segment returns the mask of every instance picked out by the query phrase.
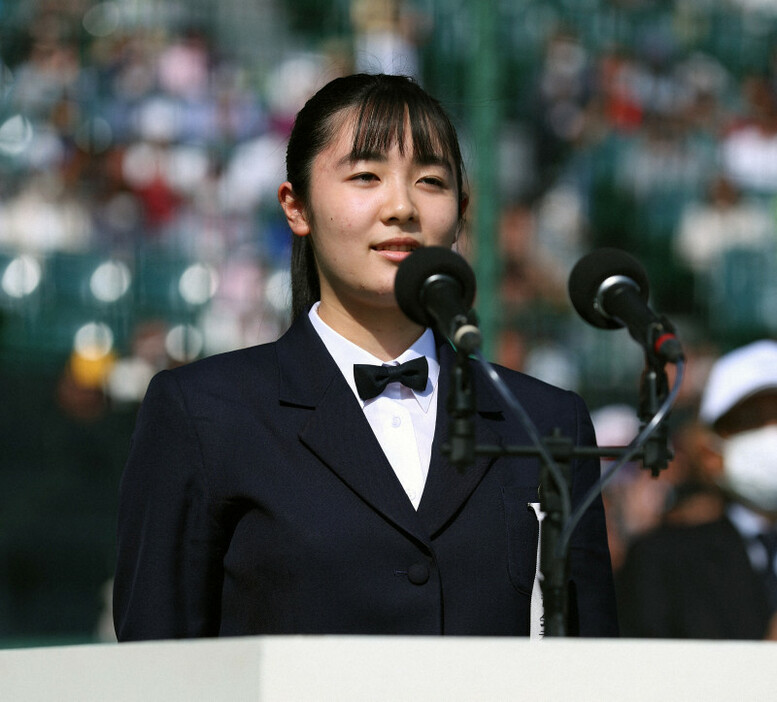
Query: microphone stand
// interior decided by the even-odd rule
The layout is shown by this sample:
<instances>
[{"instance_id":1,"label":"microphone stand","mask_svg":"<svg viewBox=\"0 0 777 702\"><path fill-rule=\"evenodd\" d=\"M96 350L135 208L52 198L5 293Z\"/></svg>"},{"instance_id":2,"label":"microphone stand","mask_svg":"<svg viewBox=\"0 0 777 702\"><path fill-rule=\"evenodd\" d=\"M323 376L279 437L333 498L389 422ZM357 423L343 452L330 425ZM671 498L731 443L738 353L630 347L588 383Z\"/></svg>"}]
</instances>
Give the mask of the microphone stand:
<instances>
[{"instance_id":1,"label":"microphone stand","mask_svg":"<svg viewBox=\"0 0 777 702\"><path fill-rule=\"evenodd\" d=\"M475 430L473 417L475 413L475 396L472 375L467 353L457 347L456 354L456 360L451 373L451 382L446 406L449 422L449 440L444 449L451 463L461 472L473 463L476 451L475 440Z\"/></svg>"},{"instance_id":2,"label":"microphone stand","mask_svg":"<svg viewBox=\"0 0 777 702\"><path fill-rule=\"evenodd\" d=\"M572 515L568 513L571 467L572 460L579 458L617 458L622 459L610 475L604 476L595 486L598 495L625 459L640 458L645 469L649 469L655 478L667 465L673 454L667 445L668 436L663 422L664 417L645 442L643 447L621 447L575 446L569 437L563 436L559 428L555 428L551 435L539 440L539 444L528 446L475 444L474 420L475 406L474 384L467 353L457 350L456 361L452 370L447 406L449 414L449 440L442 448L443 452L461 473L471 465L476 455L495 456L531 456L541 458L540 483L540 507L543 514L540 550L540 567L544 614L544 636L568 636L568 620L569 535L584 511ZM639 415L644 427L660 410L667 400L669 390L664 361L651 351L646 351L646 365L641 382ZM511 404L518 402L513 398L507 398Z\"/></svg>"},{"instance_id":3,"label":"microphone stand","mask_svg":"<svg viewBox=\"0 0 777 702\"><path fill-rule=\"evenodd\" d=\"M665 362L654 353L646 352L645 357L645 366L640 383L639 418L644 427L658 411L668 394L669 388L665 367ZM651 471L652 477L658 477L661 471L666 468L673 455L668 443L668 429L665 423L661 423L647 440L644 447L643 466Z\"/></svg>"},{"instance_id":4,"label":"microphone stand","mask_svg":"<svg viewBox=\"0 0 777 702\"><path fill-rule=\"evenodd\" d=\"M541 523L540 568L544 618L543 636L565 636L567 631L568 611L567 585L569 568L568 549L562 548L560 542L566 516L562 508L562 490L569 490L569 484L571 461L575 454L572 442L568 437L562 436L560 429L556 428L551 437L545 439L545 444L551 456L556 462L564 482L560 486L550 473L548 462L543 459L540 474L540 508L544 516Z\"/></svg>"}]
</instances>

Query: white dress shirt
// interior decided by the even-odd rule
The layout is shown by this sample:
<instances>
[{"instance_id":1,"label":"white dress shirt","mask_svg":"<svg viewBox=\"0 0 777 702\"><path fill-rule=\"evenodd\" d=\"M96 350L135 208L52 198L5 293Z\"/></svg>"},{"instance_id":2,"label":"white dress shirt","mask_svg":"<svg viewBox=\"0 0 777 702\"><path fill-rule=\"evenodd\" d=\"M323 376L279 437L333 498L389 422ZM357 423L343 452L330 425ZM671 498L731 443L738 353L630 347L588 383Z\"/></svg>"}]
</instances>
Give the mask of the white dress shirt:
<instances>
[{"instance_id":1,"label":"white dress shirt","mask_svg":"<svg viewBox=\"0 0 777 702\"><path fill-rule=\"evenodd\" d=\"M384 362L345 338L326 324L318 315L318 302L309 311L310 320L361 406L370 425L396 475L414 507L418 508L428 473L437 412L437 391L440 368L433 333L428 328L417 341L397 358L389 362ZM353 371L353 364L396 365L421 356L426 356L429 370L426 387L421 391L415 391L397 382L389 383L383 393L365 402L358 396Z\"/></svg>"},{"instance_id":2,"label":"white dress shirt","mask_svg":"<svg viewBox=\"0 0 777 702\"><path fill-rule=\"evenodd\" d=\"M777 563L768 563L768 552L763 543L758 540L758 535L770 531L773 527L769 520L739 503L732 503L727 506L726 515L744 540L748 556L752 565L756 570L761 571L771 568L777 572Z\"/></svg>"}]
</instances>

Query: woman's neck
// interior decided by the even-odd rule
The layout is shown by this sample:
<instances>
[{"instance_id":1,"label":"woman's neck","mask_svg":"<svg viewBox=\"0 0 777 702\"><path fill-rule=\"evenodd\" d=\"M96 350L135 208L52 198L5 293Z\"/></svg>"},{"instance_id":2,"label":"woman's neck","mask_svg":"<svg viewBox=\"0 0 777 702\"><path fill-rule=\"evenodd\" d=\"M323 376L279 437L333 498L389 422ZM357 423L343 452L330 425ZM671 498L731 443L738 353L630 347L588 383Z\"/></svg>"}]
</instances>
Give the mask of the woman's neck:
<instances>
[{"instance_id":1,"label":"woman's neck","mask_svg":"<svg viewBox=\"0 0 777 702\"><path fill-rule=\"evenodd\" d=\"M322 301L318 308L318 314L326 324L350 341L383 361L388 361L398 357L414 343L423 333L423 328L411 321L395 306L379 309L372 307L368 309L348 309Z\"/></svg>"}]
</instances>

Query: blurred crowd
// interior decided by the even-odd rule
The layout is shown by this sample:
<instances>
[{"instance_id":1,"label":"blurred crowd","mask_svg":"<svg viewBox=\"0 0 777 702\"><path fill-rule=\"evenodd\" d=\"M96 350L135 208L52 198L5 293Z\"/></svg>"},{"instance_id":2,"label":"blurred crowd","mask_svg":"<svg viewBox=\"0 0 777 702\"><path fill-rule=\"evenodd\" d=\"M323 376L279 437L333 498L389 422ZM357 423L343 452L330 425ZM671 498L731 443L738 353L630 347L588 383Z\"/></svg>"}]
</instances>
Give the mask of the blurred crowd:
<instances>
[{"instance_id":1,"label":"blurred crowd","mask_svg":"<svg viewBox=\"0 0 777 702\"><path fill-rule=\"evenodd\" d=\"M277 25L278 53L271 62L256 63L193 12L165 13L153 2L44 0L0 4L0 163L0 349L6 358L49 353L63 361L55 397L62 412L75 421L95 421L118 406L135 406L154 371L204 355L273 339L284 329L289 305L287 266L290 236L277 206L276 188L284 178L284 144L295 112L317 87L336 75L360 69L407 73L422 81L441 72L435 61L458 49L439 42L459 42L467 27L442 27L444 3L403 0L357 0L335 3L344 18L339 37L297 35L279 3L265 2ZM623 247L646 263L658 308L676 318L688 341L688 372L674 420L674 461L657 481L635 465L626 467L606 493L614 565L619 569L631 541L665 521L696 523L720 513L720 497L699 470L696 409L710 365L727 346L777 330L777 50L770 48L777 25L777 2L729 1L590 0L577 9L565 2L516 4L521 33L531 33L537 52L521 64L520 80L501 98L499 232L501 334L495 349L497 360L575 390L591 389L598 433L603 444L625 444L639 429L632 405L642 358L630 340L586 333L569 314L565 280L576 259L595 246ZM596 37L618 22L630 23L631 43ZM461 99L451 106L466 142L469 126ZM425 86L445 101L447 84Z\"/></svg>"},{"instance_id":2,"label":"blurred crowd","mask_svg":"<svg viewBox=\"0 0 777 702\"><path fill-rule=\"evenodd\" d=\"M289 47L270 64L257 65L226 45L226 38L193 13L190 23L138 3L47 0L27 6L9 4L6 15L25 17L4 30L0 138L0 295L6 315L5 344L25 348L60 339L68 347L81 329L88 352L103 360L82 377L100 379L126 355L151 369L161 361L135 352L153 330L174 334L161 340L171 363L275 337L284 324L288 301L285 272L289 238L276 204L275 191L284 174L284 143L295 111L316 87L339 72L382 69L424 77L434 71L435 14L427 5L395 0L352 0L346 4L348 40L295 41L291 28L278 19L279 44ZM762 56L724 60L703 48L704 13L688 2L597 2L588 3L603 25L615 18L637 20L630 46L611 37L593 42L578 10L559 8L536 29L541 4L526 2L524 25L533 26L537 55L523 66L520 83L497 101L501 116L500 212L501 316L511 365L525 363L537 340L564 345L568 333L565 279L575 260L595 246L612 245L632 251L649 268L654 300L666 313L685 316L699 337L728 344L731 334L769 331L774 326L771 253L776 242L775 197L777 190L777 52L769 47L769 29L754 30L755 17L777 28L777 16L767 3L756 9L719 4L740 21L741 45L764 36ZM34 337L12 321L62 301L69 285L82 315L52 316L63 332ZM132 370L117 366L116 393L142 396L143 380L131 387ZM589 372L585 345L566 362L573 378ZM511 344L510 332L529 317L528 333ZM454 108L465 136L471 128L460 102Z\"/></svg>"}]
</instances>

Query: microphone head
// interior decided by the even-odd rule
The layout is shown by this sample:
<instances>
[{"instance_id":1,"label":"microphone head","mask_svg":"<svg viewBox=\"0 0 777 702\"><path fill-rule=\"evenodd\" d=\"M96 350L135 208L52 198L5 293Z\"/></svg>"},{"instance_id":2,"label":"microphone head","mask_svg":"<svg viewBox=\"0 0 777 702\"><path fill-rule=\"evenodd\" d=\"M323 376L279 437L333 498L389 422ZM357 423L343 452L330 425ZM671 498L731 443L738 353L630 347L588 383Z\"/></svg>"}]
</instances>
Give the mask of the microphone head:
<instances>
[{"instance_id":1,"label":"microphone head","mask_svg":"<svg viewBox=\"0 0 777 702\"><path fill-rule=\"evenodd\" d=\"M639 294L647 304L649 293L649 285L647 275L643 267L634 257L619 249L605 247L596 250L581 258L572 269L568 282L569 297L575 309L582 318L594 326L607 329L614 329L622 327L621 323L603 313L596 304L602 284L609 278L620 275L637 284Z\"/></svg>"},{"instance_id":2,"label":"microphone head","mask_svg":"<svg viewBox=\"0 0 777 702\"><path fill-rule=\"evenodd\" d=\"M394 288L397 301L404 314L413 321L424 326L434 326L434 320L429 314L422 303L422 294L427 280L436 275L446 275L460 284L462 300L467 308L471 307L475 296L476 284L474 273L469 265L463 257L446 247L431 246L417 249L401 262L397 271Z\"/></svg>"}]
</instances>

